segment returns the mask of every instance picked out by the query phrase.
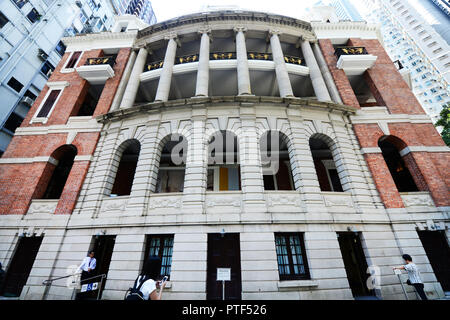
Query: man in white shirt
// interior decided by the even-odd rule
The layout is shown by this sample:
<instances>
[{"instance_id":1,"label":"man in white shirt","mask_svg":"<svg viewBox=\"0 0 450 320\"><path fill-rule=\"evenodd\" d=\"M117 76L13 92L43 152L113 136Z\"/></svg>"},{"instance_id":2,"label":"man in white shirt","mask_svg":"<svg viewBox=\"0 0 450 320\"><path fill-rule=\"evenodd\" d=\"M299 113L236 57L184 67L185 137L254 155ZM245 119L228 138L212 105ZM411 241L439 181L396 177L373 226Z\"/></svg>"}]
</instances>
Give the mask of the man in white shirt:
<instances>
[{"instance_id":1,"label":"man in white shirt","mask_svg":"<svg viewBox=\"0 0 450 320\"><path fill-rule=\"evenodd\" d=\"M81 281L82 281L93 276L93 270L95 270L96 266L96 260L94 257L94 251L89 251L88 256L84 258L83 262L81 264L78 268L78 273L81 269L82 272L81 277Z\"/></svg>"},{"instance_id":2,"label":"man in white shirt","mask_svg":"<svg viewBox=\"0 0 450 320\"><path fill-rule=\"evenodd\" d=\"M428 300L426 295L424 291L424 285L421 279L419 270L418 269L416 265L412 262L412 258L409 254L405 254L401 256L405 261L405 265L392 268L395 270L395 269L406 270L408 273L408 284L412 285L415 289L422 300Z\"/></svg>"}]
</instances>

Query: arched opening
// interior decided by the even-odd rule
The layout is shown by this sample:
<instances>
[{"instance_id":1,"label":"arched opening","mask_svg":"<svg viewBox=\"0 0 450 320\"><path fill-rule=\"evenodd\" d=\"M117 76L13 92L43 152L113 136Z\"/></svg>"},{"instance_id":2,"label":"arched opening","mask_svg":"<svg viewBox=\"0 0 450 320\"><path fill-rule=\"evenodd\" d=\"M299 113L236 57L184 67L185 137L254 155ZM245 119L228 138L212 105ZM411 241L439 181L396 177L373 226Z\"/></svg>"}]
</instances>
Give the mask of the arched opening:
<instances>
[{"instance_id":1,"label":"arched opening","mask_svg":"<svg viewBox=\"0 0 450 320\"><path fill-rule=\"evenodd\" d=\"M239 151L237 138L235 134L229 131L222 130L213 135L209 142L208 155L207 191L222 191L241 190L241 181L239 159L238 151Z\"/></svg>"},{"instance_id":2,"label":"arched opening","mask_svg":"<svg viewBox=\"0 0 450 320\"><path fill-rule=\"evenodd\" d=\"M155 192L158 193L183 192L184 187L185 169L187 150L187 141L183 136L176 134L172 134L161 141L163 145L162 147L157 180Z\"/></svg>"},{"instance_id":3,"label":"arched opening","mask_svg":"<svg viewBox=\"0 0 450 320\"><path fill-rule=\"evenodd\" d=\"M309 139L309 144L313 159L315 168L321 191L325 191L342 192L343 190L342 186L335 163L332 152L330 149L329 144L322 137L314 136Z\"/></svg>"},{"instance_id":4,"label":"arched opening","mask_svg":"<svg viewBox=\"0 0 450 320\"><path fill-rule=\"evenodd\" d=\"M57 161L57 163L52 173L49 181L41 199L59 199L62 193L71 170L74 162L74 159L77 154L77 150L75 146L71 145L65 145L54 151L51 157Z\"/></svg>"},{"instance_id":5,"label":"arched opening","mask_svg":"<svg viewBox=\"0 0 450 320\"><path fill-rule=\"evenodd\" d=\"M396 186L399 192L410 192L419 191L411 173L406 164L399 152L399 149L404 147L407 145L399 139L392 136L384 136L379 139L378 144L382 152L383 157L390 172Z\"/></svg>"},{"instance_id":6,"label":"arched opening","mask_svg":"<svg viewBox=\"0 0 450 320\"><path fill-rule=\"evenodd\" d=\"M284 134L277 131L268 131L261 136L260 141L261 162L263 170L264 190L294 190L293 178L288 147L289 140Z\"/></svg>"},{"instance_id":7,"label":"arched opening","mask_svg":"<svg viewBox=\"0 0 450 320\"><path fill-rule=\"evenodd\" d=\"M118 151L121 155L120 161L117 167L117 170L113 186L111 192L111 196L117 196L130 195L132 187L136 169L140 151L140 144L138 140L133 139L123 142Z\"/></svg>"}]
</instances>

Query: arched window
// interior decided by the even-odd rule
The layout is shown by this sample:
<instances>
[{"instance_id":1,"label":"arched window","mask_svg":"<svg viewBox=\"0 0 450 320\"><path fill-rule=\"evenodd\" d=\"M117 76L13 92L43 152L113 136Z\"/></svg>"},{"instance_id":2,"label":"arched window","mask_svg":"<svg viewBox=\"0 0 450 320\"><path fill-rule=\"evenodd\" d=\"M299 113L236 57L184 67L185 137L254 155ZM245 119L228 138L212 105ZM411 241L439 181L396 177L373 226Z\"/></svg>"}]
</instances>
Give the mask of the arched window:
<instances>
[{"instance_id":1,"label":"arched window","mask_svg":"<svg viewBox=\"0 0 450 320\"><path fill-rule=\"evenodd\" d=\"M239 151L237 138L235 134L229 131L222 130L213 135L213 136L209 142L208 159L207 191L218 191L241 190L241 184L240 169L238 151Z\"/></svg>"},{"instance_id":2,"label":"arched window","mask_svg":"<svg viewBox=\"0 0 450 320\"><path fill-rule=\"evenodd\" d=\"M327 137L325 138L317 135L313 136L309 139L309 144L313 159L315 168L319 183L321 191L327 191L342 192L343 190L333 156L331 149L330 151L329 143L326 142L326 139L331 139Z\"/></svg>"},{"instance_id":3,"label":"arched window","mask_svg":"<svg viewBox=\"0 0 450 320\"><path fill-rule=\"evenodd\" d=\"M261 161L263 169L264 189L267 190L294 190L294 186L289 154L288 147L289 140L284 134L277 131L268 131L262 135L260 141Z\"/></svg>"},{"instance_id":4,"label":"arched window","mask_svg":"<svg viewBox=\"0 0 450 320\"><path fill-rule=\"evenodd\" d=\"M52 172L51 177L41 198L44 199L59 199L62 193L71 170L74 162L74 159L77 154L77 150L75 146L71 145L65 145L54 151L51 157L57 161L57 163Z\"/></svg>"},{"instance_id":5,"label":"arched window","mask_svg":"<svg viewBox=\"0 0 450 320\"><path fill-rule=\"evenodd\" d=\"M396 186L399 192L408 192L419 191L419 190L411 174L411 173L400 154L398 147L404 149L402 148L407 146L404 142L397 138L392 136L384 136L379 139L378 144L382 152L383 157L390 172Z\"/></svg>"},{"instance_id":6,"label":"arched window","mask_svg":"<svg viewBox=\"0 0 450 320\"><path fill-rule=\"evenodd\" d=\"M122 143L118 150L119 155L121 153L120 161L118 165L113 186L111 192L111 196L115 195L120 196L126 195L130 195L132 187L140 151L140 144L138 140L132 139L126 141Z\"/></svg>"},{"instance_id":7,"label":"arched window","mask_svg":"<svg viewBox=\"0 0 450 320\"><path fill-rule=\"evenodd\" d=\"M184 137L177 134L173 134L163 139L162 144L163 144L161 153L156 188L155 192L158 193L183 192L184 187L185 167L187 152L187 141Z\"/></svg>"}]
</instances>

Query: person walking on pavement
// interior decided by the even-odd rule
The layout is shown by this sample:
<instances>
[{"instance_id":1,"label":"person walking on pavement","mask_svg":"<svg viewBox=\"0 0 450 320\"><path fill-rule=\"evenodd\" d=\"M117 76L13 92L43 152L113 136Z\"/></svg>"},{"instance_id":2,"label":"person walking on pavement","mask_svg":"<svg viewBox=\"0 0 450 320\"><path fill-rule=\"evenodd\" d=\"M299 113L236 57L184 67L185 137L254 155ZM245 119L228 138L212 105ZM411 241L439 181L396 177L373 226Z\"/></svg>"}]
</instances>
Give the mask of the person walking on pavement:
<instances>
[{"instance_id":1,"label":"person walking on pavement","mask_svg":"<svg viewBox=\"0 0 450 320\"><path fill-rule=\"evenodd\" d=\"M399 266L393 268L395 271L395 269L406 270L408 274L408 277L407 284L410 285L414 286L415 289L422 301L423 300L428 300L428 299L424 291L424 285L421 279L419 270L418 269L416 265L412 262L412 258L411 256L407 254L403 254L402 257L405 261L405 265Z\"/></svg>"}]
</instances>

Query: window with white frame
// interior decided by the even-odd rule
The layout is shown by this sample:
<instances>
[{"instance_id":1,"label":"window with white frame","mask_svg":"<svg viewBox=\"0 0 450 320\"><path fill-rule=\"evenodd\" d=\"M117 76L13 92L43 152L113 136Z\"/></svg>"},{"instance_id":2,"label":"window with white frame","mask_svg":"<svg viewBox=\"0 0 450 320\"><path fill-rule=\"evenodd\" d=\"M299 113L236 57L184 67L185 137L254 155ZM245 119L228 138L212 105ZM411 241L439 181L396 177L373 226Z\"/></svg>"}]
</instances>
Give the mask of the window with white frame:
<instances>
[{"instance_id":1,"label":"window with white frame","mask_svg":"<svg viewBox=\"0 0 450 320\"><path fill-rule=\"evenodd\" d=\"M73 51L67 60L67 62L63 69L68 70L73 70L77 65L79 61L82 54L82 51Z\"/></svg>"},{"instance_id":2,"label":"window with white frame","mask_svg":"<svg viewBox=\"0 0 450 320\"><path fill-rule=\"evenodd\" d=\"M69 85L68 82L48 82L47 85L49 89L46 95L37 110L35 114L30 123L39 122L46 123L54 109L63 92L65 87Z\"/></svg>"}]
</instances>

